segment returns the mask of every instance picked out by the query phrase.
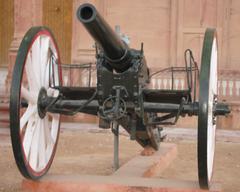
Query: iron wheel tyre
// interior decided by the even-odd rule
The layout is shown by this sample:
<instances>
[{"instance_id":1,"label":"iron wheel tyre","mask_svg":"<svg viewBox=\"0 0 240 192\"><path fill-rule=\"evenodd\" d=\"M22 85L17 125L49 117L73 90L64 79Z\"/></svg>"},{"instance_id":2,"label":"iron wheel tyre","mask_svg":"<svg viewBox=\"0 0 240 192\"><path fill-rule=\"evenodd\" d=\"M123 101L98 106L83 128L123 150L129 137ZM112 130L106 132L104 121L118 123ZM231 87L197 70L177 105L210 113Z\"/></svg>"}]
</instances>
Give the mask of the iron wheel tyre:
<instances>
[{"instance_id":1,"label":"iron wheel tyre","mask_svg":"<svg viewBox=\"0 0 240 192\"><path fill-rule=\"evenodd\" d=\"M22 175L26 178L36 180L46 174L50 167L55 153L59 135L60 119L60 115L46 112L45 114L40 114L38 104L38 99L40 90L44 89L49 96L56 96L59 94L58 90L51 88L53 84L57 86L61 85L62 78L61 76L60 59L58 48L53 35L49 29L45 27L32 27L25 35L21 43L17 54L16 61L13 72L10 96L10 126L12 146L16 163Z\"/></svg>"},{"instance_id":2,"label":"iron wheel tyre","mask_svg":"<svg viewBox=\"0 0 240 192\"><path fill-rule=\"evenodd\" d=\"M215 143L216 133L215 135L216 127L216 117L214 114L214 106L217 101L217 44L216 29L207 29L205 33L202 52L201 65L200 77L199 86L199 103L198 126L198 172L199 184L201 188L205 189L209 189L213 171L214 157L215 147Z\"/></svg>"}]
</instances>

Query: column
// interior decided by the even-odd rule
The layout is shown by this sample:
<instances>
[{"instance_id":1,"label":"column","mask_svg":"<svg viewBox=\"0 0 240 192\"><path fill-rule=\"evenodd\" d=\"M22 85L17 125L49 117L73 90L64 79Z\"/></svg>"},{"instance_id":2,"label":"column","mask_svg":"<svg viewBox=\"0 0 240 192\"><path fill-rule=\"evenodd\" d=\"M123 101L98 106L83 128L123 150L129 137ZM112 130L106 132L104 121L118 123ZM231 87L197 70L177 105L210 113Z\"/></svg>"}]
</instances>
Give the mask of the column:
<instances>
[{"instance_id":1,"label":"column","mask_svg":"<svg viewBox=\"0 0 240 192\"><path fill-rule=\"evenodd\" d=\"M10 88L11 84L11 80L13 68L17 54L18 49L20 45L22 39L25 34L30 27L33 26L41 25L42 23L42 0L14 0L14 37L9 50L9 55L8 74L6 80L6 92L9 93Z\"/></svg>"}]
</instances>

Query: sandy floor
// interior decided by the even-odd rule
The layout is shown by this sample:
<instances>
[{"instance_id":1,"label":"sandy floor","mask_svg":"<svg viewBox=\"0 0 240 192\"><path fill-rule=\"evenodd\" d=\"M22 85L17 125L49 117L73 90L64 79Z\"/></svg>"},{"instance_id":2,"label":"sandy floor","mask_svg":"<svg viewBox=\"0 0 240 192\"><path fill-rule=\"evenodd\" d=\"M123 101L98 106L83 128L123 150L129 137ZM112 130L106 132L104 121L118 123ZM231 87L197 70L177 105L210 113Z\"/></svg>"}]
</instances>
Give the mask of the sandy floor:
<instances>
[{"instance_id":1,"label":"sandy floor","mask_svg":"<svg viewBox=\"0 0 240 192\"><path fill-rule=\"evenodd\" d=\"M60 136L58 148L56 156L50 171L53 174L69 174L73 173L107 175L111 174L113 172L112 165L113 138L111 133L106 131L100 132L63 131ZM225 192L236 192L240 191L240 155L239 151L240 147L240 143L224 143L218 142L217 145L216 160L214 176L214 180L222 183ZM193 180L197 179L196 144L192 141L171 141L178 144L178 157L173 162L170 167L158 176L162 178L178 178L186 180ZM0 145L0 191L21 191L21 185L22 177L18 171L14 161L10 145ZM130 141L128 137L122 135L120 138L120 163L123 164L136 155L142 150L135 142Z\"/></svg>"}]
</instances>

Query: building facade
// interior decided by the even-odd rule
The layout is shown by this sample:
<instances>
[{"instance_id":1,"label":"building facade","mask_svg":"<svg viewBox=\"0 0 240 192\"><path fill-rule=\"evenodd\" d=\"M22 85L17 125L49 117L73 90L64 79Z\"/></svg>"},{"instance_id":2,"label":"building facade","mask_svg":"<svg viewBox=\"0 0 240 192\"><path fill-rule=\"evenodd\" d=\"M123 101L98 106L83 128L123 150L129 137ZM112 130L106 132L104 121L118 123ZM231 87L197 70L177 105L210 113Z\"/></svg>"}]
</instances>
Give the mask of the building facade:
<instances>
[{"instance_id":1,"label":"building facade","mask_svg":"<svg viewBox=\"0 0 240 192\"><path fill-rule=\"evenodd\" d=\"M88 0L20 0L10 0L6 1L0 0L0 6L4 11L1 13L0 18L8 18L5 22L1 22L0 35L1 33L0 46L1 53L0 57L1 79L1 87L8 92L11 80L12 72L12 68L14 64L17 51L21 40L26 31L32 26L37 25L46 25L50 27L57 38L63 63L69 64L94 62L95 58L95 53L94 42L83 27L76 18L76 11L79 5L86 2L92 3L97 7L99 11L112 27L119 25L122 32L130 38L130 46L139 49L143 41L144 45L144 49L148 64L152 72L161 69L174 66L184 66L184 53L185 49L189 48L193 51L195 59L201 68L201 52L204 32L207 27L217 28L218 38L219 66L219 76L218 89L219 99L229 102L233 112L227 117L223 117L219 122L219 127L230 129L240 129L238 117L240 108L240 55L238 51L240 47L240 1L236 0L150 0L146 1L142 0ZM167 74L153 78L151 87L167 89L171 84L171 79ZM75 79L71 79L65 72L65 83L67 86L70 82L83 81L84 75L82 73ZM180 126L186 126L195 127L196 119L192 118L187 121L180 121ZM185 86L185 82L180 75L175 84L176 87L180 88ZM92 75L93 77L92 84L96 83L93 71ZM88 118L94 121L96 118Z\"/></svg>"}]
</instances>

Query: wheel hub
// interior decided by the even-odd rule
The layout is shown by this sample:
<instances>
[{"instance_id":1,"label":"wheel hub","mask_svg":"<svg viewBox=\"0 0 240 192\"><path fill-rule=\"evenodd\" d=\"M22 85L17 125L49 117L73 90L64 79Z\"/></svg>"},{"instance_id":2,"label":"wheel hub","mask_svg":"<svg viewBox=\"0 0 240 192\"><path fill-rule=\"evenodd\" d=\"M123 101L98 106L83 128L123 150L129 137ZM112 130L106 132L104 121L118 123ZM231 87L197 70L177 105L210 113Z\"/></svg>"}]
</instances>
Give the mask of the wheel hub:
<instances>
[{"instance_id":1,"label":"wheel hub","mask_svg":"<svg viewBox=\"0 0 240 192\"><path fill-rule=\"evenodd\" d=\"M46 108L47 110L47 106L45 104L44 106L44 101L46 101L47 97L47 92L45 88L43 87L42 87L39 92L37 104L38 108L38 114L41 119L43 119L45 116L47 111Z\"/></svg>"}]
</instances>

